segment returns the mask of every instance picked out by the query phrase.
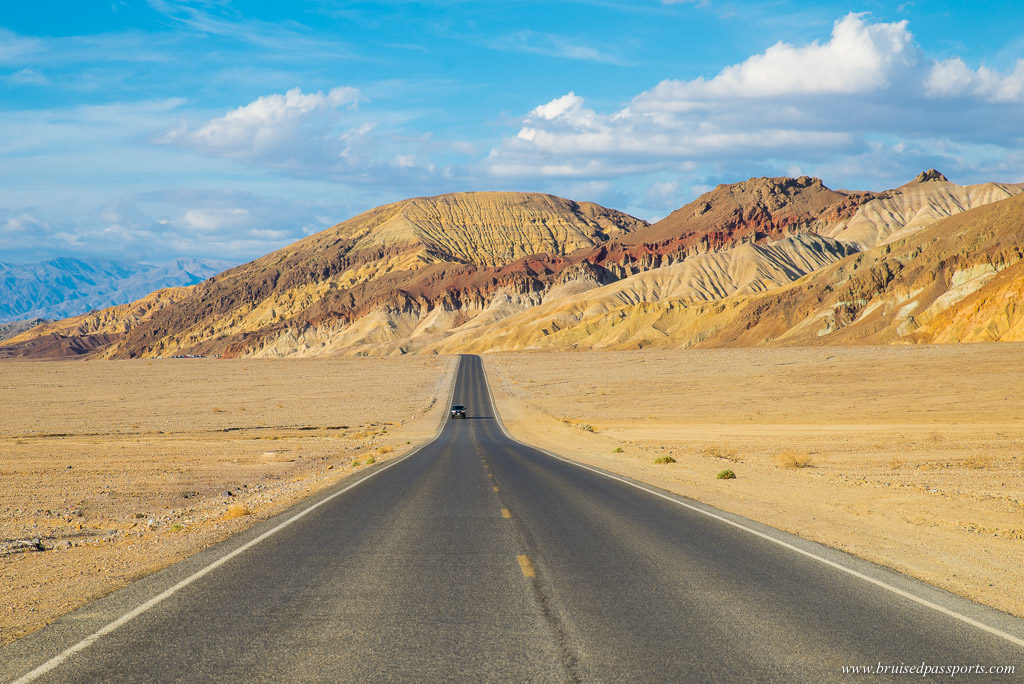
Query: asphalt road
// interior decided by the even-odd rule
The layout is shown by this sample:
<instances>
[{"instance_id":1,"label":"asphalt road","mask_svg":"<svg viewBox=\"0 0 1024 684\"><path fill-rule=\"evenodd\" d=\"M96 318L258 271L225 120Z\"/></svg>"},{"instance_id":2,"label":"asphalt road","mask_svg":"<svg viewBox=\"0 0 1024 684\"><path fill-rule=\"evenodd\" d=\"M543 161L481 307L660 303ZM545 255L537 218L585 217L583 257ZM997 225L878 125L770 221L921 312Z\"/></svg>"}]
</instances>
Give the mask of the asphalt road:
<instances>
[{"instance_id":1,"label":"asphalt road","mask_svg":"<svg viewBox=\"0 0 1024 684\"><path fill-rule=\"evenodd\" d=\"M1003 680L1024 679L1024 647L947 612L1022 636L1021 622L861 561L674 496L648 492L511 441L495 419L478 357L463 357L452 399L469 407L469 419L448 421L435 441L408 458L363 474L364 482L330 498L298 520L252 543L308 503L248 534L149 579L0 652L9 662L0 672L13 679L184 578L187 584L39 675L39 681L607 681L842 681L844 665L1015 665L1018 673ZM233 549L236 554L195 580L186 579ZM858 576L818 560L818 556L862 575ZM927 606L897 592L923 597ZM972 675L971 682L999 679Z\"/></svg>"}]
</instances>

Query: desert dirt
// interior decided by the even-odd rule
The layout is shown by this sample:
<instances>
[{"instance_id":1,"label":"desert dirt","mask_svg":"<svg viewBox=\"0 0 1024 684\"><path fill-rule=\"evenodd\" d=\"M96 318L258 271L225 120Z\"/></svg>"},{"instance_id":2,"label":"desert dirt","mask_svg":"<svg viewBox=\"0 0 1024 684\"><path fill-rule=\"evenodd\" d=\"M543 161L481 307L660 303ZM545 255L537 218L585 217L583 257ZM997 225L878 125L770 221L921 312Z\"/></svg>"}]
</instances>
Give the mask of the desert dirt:
<instances>
[{"instance_id":1,"label":"desert dirt","mask_svg":"<svg viewBox=\"0 0 1024 684\"><path fill-rule=\"evenodd\" d=\"M109 362L0 362L0 644L23 636L66 612L223 539L366 466L368 462L398 457L433 436L442 417L455 358L422 356L387 359L249 360L174 359Z\"/></svg>"},{"instance_id":2,"label":"desert dirt","mask_svg":"<svg viewBox=\"0 0 1024 684\"><path fill-rule=\"evenodd\" d=\"M1019 616L1024 616L1024 402L1024 343L974 345L498 354L483 357L499 412L514 437L579 461L619 473L837 548ZM716 479L726 469L734 471L735 479Z\"/></svg>"}]
</instances>

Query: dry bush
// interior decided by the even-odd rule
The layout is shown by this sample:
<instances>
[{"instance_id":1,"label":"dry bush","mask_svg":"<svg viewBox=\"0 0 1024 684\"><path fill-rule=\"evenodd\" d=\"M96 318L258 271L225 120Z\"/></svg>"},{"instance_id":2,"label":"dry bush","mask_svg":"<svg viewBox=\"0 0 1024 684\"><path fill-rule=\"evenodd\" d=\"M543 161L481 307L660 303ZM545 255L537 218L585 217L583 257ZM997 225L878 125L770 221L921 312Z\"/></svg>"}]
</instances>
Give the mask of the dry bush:
<instances>
[{"instance_id":1,"label":"dry bush","mask_svg":"<svg viewBox=\"0 0 1024 684\"><path fill-rule=\"evenodd\" d=\"M243 504L239 503L235 503L228 506L225 514L223 517L224 520L232 519L246 516L251 514L251 511Z\"/></svg>"},{"instance_id":2,"label":"dry bush","mask_svg":"<svg viewBox=\"0 0 1024 684\"><path fill-rule=\"evenodd\" d=\"M674 463L677 461L671 456L662 456L656 459L655 459L654 463L659 464L665 464Z\"/></svg>"},{"instance_id":3,"label":"dry bush","mask_svg":"<svg viewBox=\"0 0 1024 684\"><path fill-rule=\"evenodd\" d=\"M704 449L704 455L709 457L721 459L734 462L740 462L741 460L738 456L738 452L734 448L723 445L712 445Z\"/></svg>"},{"instance_id":4,"label":"dry bush","mask_svg":"<svg viewBox=\"0 0 1024 684\"><path fill-rule=\"evenodd\" d=\"M394 450L392 446L381 446L376 449L376 453L381 455L385 454L390 453Z\"/></svg>"},{"instance_id":5,"label":"dry bush","mask_svg":"<svg viewBox=\"0 0 1024 684\"><path fill-rule=\"evenodd\" d=\"M963 466L974 469L991 469L995 467L995 459L990 455L979 454L968 457L962 461Z\"/></svg>"},{"instance_id":6,"label":"dry bush","mask_svg":"<svg viewBox=\"0 0 1024 684\"><path fill-rule=\"evenodd\" d=\"M775 462L780 467L790 469L798 469L802 468L813 467L813 459L812 455L791 451L783 451L775 454Z\"/></svg>"},{"instance_id":7,"label":"dry bush","mask_svg":"<svg viewBox=\"0 0 1024 684\"><path fill-rule=\"evenodd\" d=\"M897 455L892 455L889 462L889 469L894 471L899 469L903 467L903 460Z\"/></svg>"}]
</instances>

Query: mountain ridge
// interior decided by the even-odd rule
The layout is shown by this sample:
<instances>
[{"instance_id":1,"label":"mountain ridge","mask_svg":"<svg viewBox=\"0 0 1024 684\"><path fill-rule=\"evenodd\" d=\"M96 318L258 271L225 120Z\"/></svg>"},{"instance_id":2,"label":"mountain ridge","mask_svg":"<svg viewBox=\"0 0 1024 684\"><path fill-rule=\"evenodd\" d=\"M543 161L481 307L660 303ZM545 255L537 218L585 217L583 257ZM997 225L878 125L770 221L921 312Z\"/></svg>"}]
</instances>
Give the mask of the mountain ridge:
<instances>
[{"instance_id":1,"label":"mountain ridge","mask_svg":"<svg viewBox=\"0 0 1024 684\"><path fill-rule=\"evenodd\" d=\"M883 275L848 265L874 262L902 245L915 244L932 259L924 244L932 227L1021 196L1024 184L985 183L960 187L932 168L905 185L879 193L830 189L818 178L760 178L719 186L653 225L607 207L536 193L479 192L413 198L370 210L270 254L221 273L175 297L69 325L38 328L0 345L0 353L33 356L27 345L33 337L53 337L52 345L35 342L37 351L69 348L64 335L80 337L79 352L106 358L191 354L234 356L307 356L332 353L366 354L441 353L539 348L632 348L650 346L849 343L911 341L907 322L900 333L871 331L853 319L874 314L844 300L828 311L818 310L856 280L879 312L889 306L868 286ZM930 268L936 272L954 261L970 271L970 252L982 259L989 252L984 225L970 223ZM941 303L972 297L977 282L963 274L949 274ZM943 339L942 316L914 322L929 339ZM822 324L810 336L811 322L791 320L796 310ZM992 304L978 303L974 316L984 317ZM1001 240L1024 242L1007 227ZM1011 217L999 219L1010 226L1019 204L1009 203ZM786 297L814 299L796 308ZM936 303L920 301L923 311Z\"/></svg>"},{"instance_id":2,"label":"mountain ridge","mask_svg":"<svg viewBox=\"0 0 1024 684\"><path fill-rule=\"evenodd\" d=\"M229 262L219 260L182 258L160 264L145 264L97 258L61 257L25 264L0 264L0 323L35 318L63 318L129 302L146 296L158 289L195 284L231 266Z\"/></svg>"}]
</instances>

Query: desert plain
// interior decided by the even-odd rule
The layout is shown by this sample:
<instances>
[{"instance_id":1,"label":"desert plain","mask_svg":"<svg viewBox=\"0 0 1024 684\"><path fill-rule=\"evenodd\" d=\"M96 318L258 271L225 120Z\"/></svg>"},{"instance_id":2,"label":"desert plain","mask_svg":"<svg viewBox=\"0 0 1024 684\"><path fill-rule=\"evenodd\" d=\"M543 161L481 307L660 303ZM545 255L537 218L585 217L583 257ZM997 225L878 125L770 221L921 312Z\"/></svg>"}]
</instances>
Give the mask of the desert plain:
<instances>
[{"instance_id":1,"label":"desert plain","mask_svg":"<svg viewBox=\"0 0 1024 684\"><path fill-rule=\"evenodd\" d=\"M442 417L455 358L424 356L382 359L254 360L170 359L112 362L0 362L0 644L16 639L72 609L214 543L375 462L401 455L433 436Z\"/></svg>"},{"instance_id":2,"label":"desert plain","mask_svg":"<svg viewBox=\"0 0 1024 684\"><path fill-rule=\"evenodd\" d=\"M1019 616L1024 616L1024 423L1024 343L965 345L498 354L483 357L499 413L514 437L570 458L646 482L853 554ZM717 479L727 469L736 479Z\"/></svg>"},{"instance_id":3,"label":"desert plain","mask_svg":"<svg viewBox=\"0 0 1024 684\"><path fill-rule=\"evenodd\" d=\"M972 345L582 352L518 352L483 356L497 408L513 436L564 456L635 478L871 560L1017 615L1024 615L1024 567L1024 343ZM379 460L401 455L432 437L443 416L457 357L409 355L397 358L217 359L0 363L0 643L17 639L76 607L196 552ZM717 479L722 470L732 470L736 479Z\"/></svg>"}]
</instances>

